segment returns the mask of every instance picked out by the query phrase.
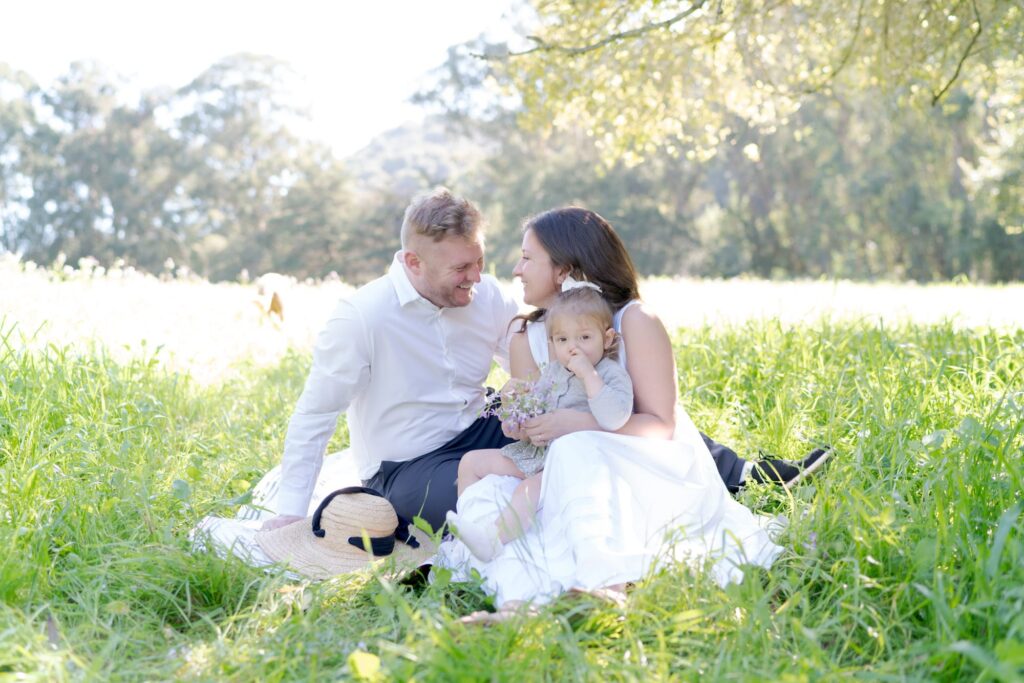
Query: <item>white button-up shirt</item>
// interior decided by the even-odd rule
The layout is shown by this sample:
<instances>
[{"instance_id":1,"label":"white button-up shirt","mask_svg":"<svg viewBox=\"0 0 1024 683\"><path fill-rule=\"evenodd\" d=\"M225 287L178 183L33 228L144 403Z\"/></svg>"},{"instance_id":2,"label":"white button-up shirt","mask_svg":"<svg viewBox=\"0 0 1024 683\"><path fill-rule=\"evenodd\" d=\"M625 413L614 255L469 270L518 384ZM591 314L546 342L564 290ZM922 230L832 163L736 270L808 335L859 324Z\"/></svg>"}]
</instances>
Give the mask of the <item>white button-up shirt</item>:
<instances>
[{"instance_id":1,"label":"white button-up shirt","mask_svg":"<svg viewBox=\"0 0 1024 683\"><path fill-rule=\"evenodd\" d=\"M439 308L416 292L397 253L387 275L359 288L349 300L341 301L316 341L311 371L288 427L276 506L276 513L305 516L328 442L335 431L340 412L346 409L351 445L363 481L376 474L382 461L406 461L429 452L451 441L477 418L483 406L483 385L494 358L507 367L510 322L517 312L517 304L502 292L493 277L483 275L469 306Z\"/></svg>"}]
</instances>

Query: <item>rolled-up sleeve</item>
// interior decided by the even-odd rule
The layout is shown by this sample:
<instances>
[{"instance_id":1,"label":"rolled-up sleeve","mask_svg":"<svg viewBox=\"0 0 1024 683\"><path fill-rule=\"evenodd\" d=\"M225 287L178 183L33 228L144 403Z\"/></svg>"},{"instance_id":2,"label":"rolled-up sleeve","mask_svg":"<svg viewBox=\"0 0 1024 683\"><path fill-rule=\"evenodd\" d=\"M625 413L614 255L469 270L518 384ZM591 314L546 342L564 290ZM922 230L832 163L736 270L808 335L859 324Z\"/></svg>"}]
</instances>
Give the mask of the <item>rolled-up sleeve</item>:
<instances>
[{"instance_id":1,"label":"rolled-up sleeve","mask_svg":"<svg viewBox=\"0 0 1024 683\"><path fill-rule=\"evenodd\" d=\"M277 514L305 516L322 463L322 457L336 428L339 415L369 382L372 350L365 323L357 309L347 302L341 302L319 335L314 348L312 368L288 426L281 469L281 478L275 508Z\"/></svg>"},{"instance_id":2,"label":"rolled-up sleeve","mask_svg":"<svg viewBox=\"0 0 1024 683\"><path fill-rule=\"evenodd\" d=\"M614 361L609 362L603 361L597 369L604 382L604 386L598 395L588 400L590 409L599 425L607 431L615 431L622 427L628 420L632 413L634 400L631 380L625 370Z\"/></svg>"}]
</instances>

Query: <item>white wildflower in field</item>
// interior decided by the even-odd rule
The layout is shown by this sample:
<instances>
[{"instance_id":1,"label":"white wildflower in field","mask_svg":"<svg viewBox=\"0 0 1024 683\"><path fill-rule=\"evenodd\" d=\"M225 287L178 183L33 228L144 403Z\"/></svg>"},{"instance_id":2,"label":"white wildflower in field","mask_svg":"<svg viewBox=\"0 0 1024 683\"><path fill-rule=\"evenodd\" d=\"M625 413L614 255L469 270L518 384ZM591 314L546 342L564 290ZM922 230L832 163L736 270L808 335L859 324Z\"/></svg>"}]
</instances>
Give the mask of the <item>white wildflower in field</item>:
<instances>
[{"instance_id":1,"label":"white wildflower in field","mask_svg":"<svg viewBox=\"0 0 1024 683\"><path fill-rule=\"evenodd\" d=\"M170 369L189 371L198 382L222 380L236 362L246 359L258 364L273 364L290 348L310 350L317 334L339 299L350 295L354 288L337 282L313 286L296 284L287 292L284 320L268 315L254 285L208 282L191 279L165 280L127 270L102 277L76 270L57 276L45 269L24 270L9 260L0 262L0 330L12 345L38 347L51 343L81 345L97 342L118 359L157 352L157 359Z\"/></svg>"},{"instance_id":2,"label":"white wildflower in field","mask_svg":"<svg viewBox=\"0 0 1024 683\"><path fill-rule=\"evenodd\" d=\"M1018 329L1024 326L1024 284L994 286L950 283L921 285L914 283L859 283L847 281L770 281L746 279L716 280L653 278L641 282L641 296L670 329L720 323L740 323L750 320L775 318L786 324L798 324L818 321L824 318L835 320L855 319L886 324L908 321L920 324L932 324L950 320L958 328L994 327L1000 329Z\"/></svg>"},{"instance_id":3,"label":"white wildflower in field","mask_svg":"<svg viewBox=\"0 0 1024 683\"><path fill-rule=\"evenodd\" d=\"M157 359L170 369L188 371L200 383L224 380L233 365L244 359L258 364L273 364L290 348L307 352L339 299L350 295L355 288L337 281L291 285L283 295L283 316L270 316L255 284L209 283L191 276L170 279L144 275L120 263L103 272L94 261L79 262L79 271L67 265L55 271L0 255L0 331L13 346L39 347L49 343L83 345L97 343L118 359L157 352ZM951 319L959 327L1021 328L1024 324L1024 285L990 286L965 285L865 284L844 281L778 282L741 279L715 280L653 278L641 282L641 293L648 306L659 315L669 329L714 324L735 324L754 319L773 318L790 325L830 318L834 320L854 318L889 324L906 320L927 324ZM519 281L502 283L521 303Z\"/></svg>"}]
</instances>

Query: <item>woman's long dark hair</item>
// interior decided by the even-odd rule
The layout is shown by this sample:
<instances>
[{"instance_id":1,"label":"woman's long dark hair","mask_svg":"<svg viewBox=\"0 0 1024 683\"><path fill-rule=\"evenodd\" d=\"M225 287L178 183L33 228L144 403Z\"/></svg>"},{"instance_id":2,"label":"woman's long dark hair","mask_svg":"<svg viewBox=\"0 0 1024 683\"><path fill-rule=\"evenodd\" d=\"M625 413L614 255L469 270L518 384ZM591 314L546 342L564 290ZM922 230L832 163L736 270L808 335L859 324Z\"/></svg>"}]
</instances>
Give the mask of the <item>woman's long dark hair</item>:
<instances>
[{"instance_id":1,"label":"woman's long dark hair","mask_svg":"<svg viewBox=\"0 0 1024 683\"><path fill-rule=\"evenodd\" d=\"M595 212L579 207L565 207L544 212L527 220L524 224L524 232L532 231L543 247L555 267L569 267L572 278L588 281L598 285L613 311L617 311L630 301L640 298L635 267L623 242L608 222ZM520 331L525 330L526 322L536 321L543 317L545 309L539 309L529 314L518 318L524 321Z\"/></svg>"}]
</instances>

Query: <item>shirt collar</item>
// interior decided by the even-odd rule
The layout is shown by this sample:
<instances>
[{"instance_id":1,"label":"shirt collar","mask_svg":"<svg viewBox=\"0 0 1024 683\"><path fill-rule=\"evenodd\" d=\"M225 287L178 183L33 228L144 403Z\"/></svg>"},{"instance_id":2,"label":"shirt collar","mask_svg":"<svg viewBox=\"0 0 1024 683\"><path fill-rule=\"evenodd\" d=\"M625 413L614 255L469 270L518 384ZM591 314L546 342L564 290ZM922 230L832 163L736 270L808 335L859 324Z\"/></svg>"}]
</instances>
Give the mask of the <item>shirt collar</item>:
<instances>
[{"instance_id":1,"label":"shirt collar","mask_svg":"<svg viewBox=\"0 0 1024 683\"><path fill-rule=\"evenodd\" d=\"M401 257L403 251L398 251L395 255L392 263L389 268L388 275L395 289L400 306L404 306L414 301L419 300L426 301L414 287L409 278Z\"/></svg>"}]
</instances>

